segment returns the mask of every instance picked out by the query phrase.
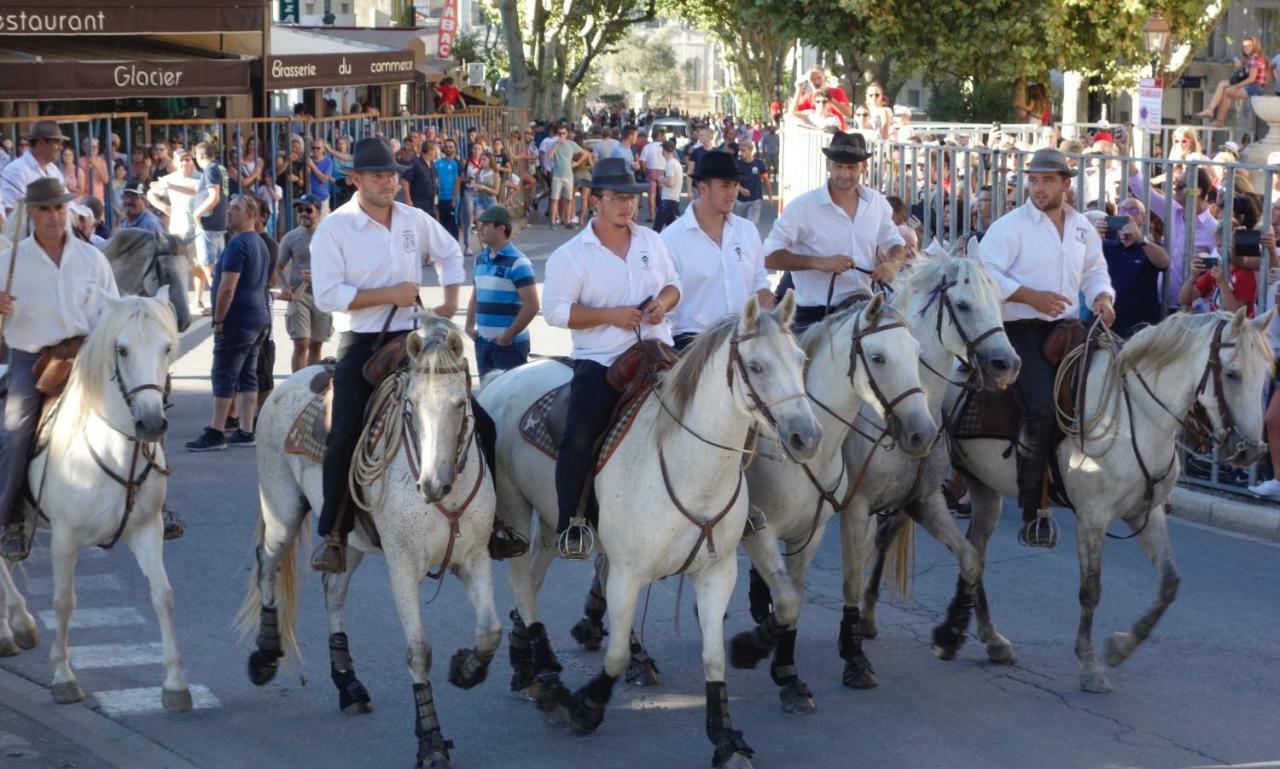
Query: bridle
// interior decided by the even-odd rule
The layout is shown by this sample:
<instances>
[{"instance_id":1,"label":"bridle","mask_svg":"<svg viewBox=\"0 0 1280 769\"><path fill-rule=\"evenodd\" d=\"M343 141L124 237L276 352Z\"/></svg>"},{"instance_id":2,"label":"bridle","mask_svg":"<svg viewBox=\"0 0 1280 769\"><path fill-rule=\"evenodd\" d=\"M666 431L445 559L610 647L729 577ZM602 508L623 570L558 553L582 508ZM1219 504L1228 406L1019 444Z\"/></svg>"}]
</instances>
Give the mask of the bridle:
<instances>
[{"instance_id":1,"label":"bridle","mask_svg":"<svg viewBox=\"0 0 1280 769\"><path fill-rule=\"evenodd\" d=\"M920 311L921 318L936 301L938 308L936 314L935 331L939 344L946 346L942 336L944 313L949 318L952 326L964 345L967 352L963 361L969 371L968 377L961 381L951 380L948 376L936 370L922 359L921 363L934 375L969 392L975 392L985 387L981 367L978 362L978 346L991 336L1004 332L1003 325L996 324L971 340L959 318L958 313L949 295L949 290L959 285L957 280L949 280L944 276L930 294L929 300Z\"/></svg>"}]
</instances>

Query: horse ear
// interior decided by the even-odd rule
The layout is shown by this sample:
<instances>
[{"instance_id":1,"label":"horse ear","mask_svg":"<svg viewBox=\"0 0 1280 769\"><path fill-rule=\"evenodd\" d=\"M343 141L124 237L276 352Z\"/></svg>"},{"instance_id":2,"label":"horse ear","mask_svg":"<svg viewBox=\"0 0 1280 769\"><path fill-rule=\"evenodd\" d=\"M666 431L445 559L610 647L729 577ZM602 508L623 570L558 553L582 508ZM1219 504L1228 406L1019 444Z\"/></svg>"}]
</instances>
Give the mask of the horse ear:
<instances>
[{"instance_id":1,"label":"horse ear","mask_svg":"<svg viewBox=\"0 0 1280 769\"><path fill-rule=\"evenodd\" d=\"M874 324L877 320L883 305L883 294L876 293L872 298L866 307L863 316L868 323Z\"/></svg>"},{"instance_id":2,"label":"horse ear","mask_svg":"<svg viewBox=\"0 0 1280 769\"><path fill-rule=\"evenodd\" d=\"M758 319L760 310L758 300L754 293L749 296L745 304L739 323L740 333L747 334L754 332Z\"/></svg>"},{"instance_id":3,"label":"horse ear","mask_svg":"<svg viewBox=\"0 0 1280 769\"><path fill-rule=\"evenodd\" d=\"M1249 325L1261 333L1266 333L1272 323L1277 311L1277 307L1273 306L1272 308L1262 315L1248 321Z\"/></svg>"},{"instance_id":4,"label":"horse ear","mask_svg":"<svg viewBox=\"0 0 1280 769\"><path fill-rule=\"evenodd\" d=\"M1247 308L1242 305L1234 314L1231 321L1230 330L1233 336L1239 333L1247 319Z\"/></svg>"},{"instance_id":5,"label":"horse ear","mask_svg":"<svg viewBox=\"0 0 1280 769\"><path fill-rule=\"evenodd\" d=\"M463 337L461 333L455 329L450 329L446 338L446 342L450 351L455 357L460 358L465 357L465 345Z\"/></svg>"},{"instance_id":6,"label":"horse ear","mask_svg":"<svg viewBox=\"0 0 1280 769\"><path fill-rule=\"evenodd\" d=\"M788 289L780 302L773 312L774 316L782 326L789 328L794 318L796 305L795 295L793 289Z\"/></svg>"},{"instance_id":7,"label":"horse ear","mask_svg":"<svg viewBox=\"0 0 1280 769\"><path fill-rule=\"evenodd\" d=\"M964 257L970 259L977 261L979 259L980 249L980 242L977 237L971 236L966 246Z\"/></svg>"},{"instance_id":8,"label":"horse ear","mask_svg":"<svg viewBox=\"0 0 1280 769\"><path fill-rule=\"evenodd\" d=\"M411 358L416 358L422 351L424 342L420 332L415 330L409 333L406 339L406 349Z\"/></svg>"}]
</instances>

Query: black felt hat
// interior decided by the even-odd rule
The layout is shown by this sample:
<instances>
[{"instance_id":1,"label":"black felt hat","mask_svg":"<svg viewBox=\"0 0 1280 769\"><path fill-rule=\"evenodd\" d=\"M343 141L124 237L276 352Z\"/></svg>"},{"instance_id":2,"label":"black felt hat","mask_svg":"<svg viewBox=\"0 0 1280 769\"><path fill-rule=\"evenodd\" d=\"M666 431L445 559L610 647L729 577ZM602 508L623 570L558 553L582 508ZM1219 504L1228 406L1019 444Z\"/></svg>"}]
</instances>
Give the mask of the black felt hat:
<instances>
[{"instance_id":1,"label":"black felt hat","mask_svg":"<svg viewBox=\"0 0 1280 769\"><path fill-rule=\"evenodd\" d=\"M623 158L610 157L600 160L595 166L589 187L594 190L608 190L626 194L638 195L648 191L648 183L637 183L634 176Z\"/></svg>"},{"instance_id":2,"label":"black felt hat","mask_svg":"<svg viewBox=\"0 0 1280 769\"><path fill-rule=\"evenodd\" d=\"M822 149L823 153L834 162L849 164L862 162L870 158L870 153L867 149L865 139L860 133L837 132L833 136L829 146Z\"/></svg>"},{"instance_id":3,"label":"black felt hat","mask_svg":"<svg viewBox=\"0 0 1280 769\"><path fill-rule=\"evenodd\" d=\"M357 142L354 148L352 171L365 172L394 171L401 174L409 167L396 162L394 153L389 142L383 137L368 137Z\"/></svg>"},{"instance_id":4,"label":"black felt hat","mask_svg":"<svg viewBox=\"0 0 1280 769\"><path fill-rule=\"evenodd\" d=\"M690 177L695 181L717 179L739 182L740 176L734 155L726 151L714 150L703 153L699 158Z\"/></svg>"}]
</instances>

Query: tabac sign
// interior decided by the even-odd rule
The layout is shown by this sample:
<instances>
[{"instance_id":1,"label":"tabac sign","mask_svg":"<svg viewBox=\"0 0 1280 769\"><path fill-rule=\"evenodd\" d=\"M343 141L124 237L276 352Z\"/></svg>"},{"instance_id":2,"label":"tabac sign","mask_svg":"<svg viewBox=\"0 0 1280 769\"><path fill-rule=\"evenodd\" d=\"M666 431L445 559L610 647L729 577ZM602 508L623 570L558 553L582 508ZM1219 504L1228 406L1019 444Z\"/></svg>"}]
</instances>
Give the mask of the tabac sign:
<instances>
[{"instance_id":1,"label":"tabac sign","mask_svg":"<svg viewBox=\"0 0 1280 769\"><path fill-rule=\"evenodd\" d=\"M269 90L410 82L415 78L414 54L410 49L364 53L279 55L267 57L264 66L266 85Z\"/></svg>"},{"instance_id":2,"label":"tabac sign","mask_svg":"<svg viewBox=\"0 0 1280 769\"><path fill-rule=\"evenodd\" d=\"M259 31L263 28L266 0L51 0L44 2L29 0L3 0L0 4L0 35L99 35L201 32L246 32Z\"/></svg>"}]
</instances>

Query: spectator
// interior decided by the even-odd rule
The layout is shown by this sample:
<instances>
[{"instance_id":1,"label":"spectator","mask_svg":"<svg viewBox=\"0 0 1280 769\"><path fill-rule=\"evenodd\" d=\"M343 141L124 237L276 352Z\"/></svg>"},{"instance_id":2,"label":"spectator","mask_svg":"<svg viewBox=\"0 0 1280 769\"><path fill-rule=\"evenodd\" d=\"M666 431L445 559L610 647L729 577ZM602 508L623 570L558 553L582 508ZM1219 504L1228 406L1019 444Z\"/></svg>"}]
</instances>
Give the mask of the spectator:
<instances>
[{"instance_id":1,"label":"spectator","mask_svg":"<svg viewBox=\"0 0 1280 769\"><path fill-rule=\"evenodd\" d=\"M201 142L194 147L191 154L201 172L197 185L192 215L195 222L195 238L196 270L207 274L212 269L225 244L228 223L227 218L227 182L224 169L213 157L212 147L206 142ZM253 220L246 221L246 229L253 230ZM253 208L247 203L246 208Z\"/></svg>"},{"instance_id":2,"label":"spectator","mask_svg":"<svg viewBox=\"0 0 1280 769\"><path fill-rule=\"evenodd\" d=\"M1272 478L1250 487L1249 491L1254 494L1275 501L1280 501L1280 321L1273 319L1267 331L1267 336L1277 360L1271 383L1271 391L1264 419L1272 473ZM1280 305L1280 284L1277 284L1274 302Z\"/></svg>"},{"instance_id":3,"label":"spectator","mask_svg":"<svg viewBox=\"0 0 1280 769\"><path fill-rule=\"evenodd\" d=\"M914 228L908 222L908 211L905 203L900 197L891 195L886 197L892 213L892 219L904 241L904 247L908 261L915 259L919 254L919 238ZM878 260L884 260L884 249L878 249Z\"/></svg>"},{"instance_id":4,"label":"spectator","mask_svg":"<svg viewBox=\"0 0 1280 769\"><path fill-rule=\"evenodd\" d=\"M334 145L328 153L334 158L335 196L333 204L339 206L344 204L350 199L354 192L354 188L351 184L349 174L353 160L351 152L351 138L342 133L335 138Z\"/></svg>"},{"instance_id":5,"label":"spectator","mask_svg":"<svg viewBox=\"0 0 1280 769\"><path fill-rule=\"evenodd\" d=\"M311 141L311 155L306 162L309 172L309 194L321 203L321 215L326 215L330 209L330 200L332 196L334 175L334 159L327 154L327 147L323 139L316 138Z\"/></svg>"},{"instance_id":6,"label":"spectator","mask_svg":"<svg viewBox=\"0 0 1280 769\"><path fill-rule=\"evenodd\" d=\"M1261 265L1261 257L1238 253L1235 247L1235 236L1244 231L1255 230L1260 218L1260 206L1252 195L1238 195L1233 202L1232 240L1228 247L1223 248L1221 230L1215 231L1215 248L1209 254L1195 258L1192 263L1192 280L1182 285L1179 294L1179 303L1185 311L1200 311L1222 309L1232 312L1246 306L1249 317L1254 315L1257 292L1257 272ZM1260 235L1260 253L1268 255L1270 266L1276 266L1276 257L1274 231L1269 229ZM1227 253L1225 269L1220 256Z\"/></svg>"},{"instance_id":7,"label":"spectator","mask_svg":"<svg viewBox=\"0 0 1280 769\"><path fill-rule=\"evenodd\" d=\"M151 160L147 153L145 148L140 146L134 146L130 156L129 175L145 184L151 183L154 179Z\"/></svg>"},{"instance_id":8,"label":"spectator","mask_svg":"<svg viewBox=\"0 0 1280 769\"><path fill-rule=\"evenodd\" d=\"M456 156L456 142L450 138L445 138L443 145L443 157L435 159L434 166L437 183L437 201L438 220L456 240L459 234L455 209L455 201L461 197L461 169Z\"/></svg>"},{"instance_id":9,"label":"spectator","mask_svg":"<svg viewBox=\"0 0 1280 769\"><path fill-rule=\"evenodd\" d=\"M476 140L474 132L469 132L468 137L469 154L462 168L462 184L456 210L458 219L459 239L463 249L464 256L470 256L470 245L475 213L476 195L476 180L483 167L483 145Z\"/></svg>"},{"instance_id":10,"label":"spectator","mask_svg":"<svg viewBox=\"0 0 1280 769\"><path fill-rule=\"evenodd\" d=\"M686 174L691 175L698 161L705 153L714 149L711 129L703 127L695 130L696 143L685 150ZM690 200L697 200L698 190L697 184L692 184L690 190Z\"/></svg>"},{"instance_id":11,"label":"spectator","mask_svg":"<svg viewBox=\"0 0 1280 769\"><path fill-rule=\"evenodd\" d=\"M436 102L440 111L447 114L454 112L462 106L462 100L461 91L455 86L453 77L446 76L435 86Z\"/></svg>"},{"instance_id":12,"label":"spectator","mask_svg":"<svg viewBox=\"0 0 1280 769\"><path fill-rule=\"evenodd\" d=\"M168 143L158 142L152 147L150 165L153 178L157 178L180 170L176 152L171 149Z\"/></svg>"},{"instance_id":13,"label":"spectator","mask_svg":"<svg viewBox=\"0 0 1280 769\"><path fill-rule=\"evenodd\" d=\"M497 198L501 191L501 176L495 155L490 152L484 152L481 156L481 168L474 179L475 209L477 216L497 203Z\"/></svg>"},{"instance_id":14,"label":"spectator","mask_svg":"<svg viewBox=\"0 0 1280 769\"><path fill-rule=\"evenodd\" d=\"M78 161L77 166L84 180L84 187L82 194L92 196L100 200L105 199L106 188L110 175L105 159L100 153L100 144L98 139L93 137L87 137L81 140L81 156Z\"/></svg>"},{"instance_id":15,"label":"spectator","mask_svg":"<svg viewBox=\"0 0 1280 769\"><path fill-rule=\"evenodd\" d=\"M276 240L266 232L266 226L271 217L271 207L259 198L247 196L247 201L252 204L255 221L254 230L267 248L269 260L269 268L263 292L268 321L263 332L257 360L257 393L256 404L259 410L274 388L274 372L276 353L271 318L274 299L270 289L276 285L279 246Z\"/></svg>"},{"instance_id":16,"label":"spectator","mask_svg":"<svg viewBox=\"0 0 1280 769\"><path fill-rule=\"evenodd\" d=\"M1127 338L1144 326L1158 323L1162 316L1158 284L1160 272L1168 268L1170 261L1167 251L1156 244L1148 241L1141 235L1146 213L1140 200L1127 197L1117 208L1117 215L1127 220L1117 233L1108 233L1107 216L1103 211L1087 211L1085 217L1096 226L1102 239L1103 252L1116 296L1116 319L1111 329L1122 337Z\"/></svg>"},{"instance_id":17,"label":"spectator","mask_svg":"<svg viewBox=\"0 0 1280 769\"><path fill-rule=\"evenodd\" d=\"M113 215L113 220L119 227L119 220L123 217L122 193L127 181L127 175L128 169L123 160L116 159L112 168L113 174L109 190L109 194Z\"/></svg>"},{"instance_id":18,"label":"spectator","mask_svg":"<svg viewBox=\"0 0 1280 769\"><path fill-rule=\"evenodd\" d=\"M590 151L585 151L574 163L574 198L572 204L572 216L569 223L576 226L587 220L590 214L590 208L589 199L592 170L596 162L596 155Z\"/></svg>"},{"instance_id":19,"label":"spectator","mask_svg":"<svg viewBox=\"0 0 1280 769\"><path fill-rule=\"evenodd\" d=\"M315 304L311 281L310 242L322 216L318 200L305 196L294 203L299 224L281 240L276 270L277 279L281 286L280 298L289 302L286 312L286 330L292 342L291 371L296 371L319 362L323 345L332 335L332 315L318 310Z\"/></svg>"},{"instance_id":20,"label":"spectator","mask_svg":"<svg viewBox=\"0 0 1280 769\"><path fill-rule=\"evenodd\" d=\"M185 444L189 450L199 452L225 449L228 445L255 446L254 423L257 407L259 356L265 329L271 321L264 298L269 280L270 259L267 247L256 231L257 209L246 196L239 195L226 206L226 224L232 236L217 263L213 276L214 311L213 316L214 343L212 373L213 406L210 424L199 438ZM239 424L230 436L226 435L227 420L233 398L238 408Z\"/></svg>"},{"instance_id":21,"label":"spectator","mask_svg":"<svg viewBox=\"0 0 1280 769\"><path fill-rule=\"evenodd\" d=\"M814 100L816 94L823 93L828 97L832 108L844 116L848 116L851 112L851 104L847 93L836 85L834 79L827 77L823 69L818 66L813 66L806 78L798 82L795 95L793 111L797 114L801 112L815 108Z\"/></svg>"},{"instance_id":22,"label":"spectator","mask_svg":"<svg viewBox=\"0 0 1280 769\"><path fill-rule=\"evenodd\" d=\"M245 142L243 152L239 154L238 172L241 187L243 192L248 193L255 191L261 181L266 175L265 161L261 154L256 136L250 135Z\"/></svg>"},{"instance_id":23,"label":"spectator","mask_svg":"<svg viewBox=\"0 0 1280 769\"><path fill-rule=\"evenodd\" d=\"M196 167L194 159L187 151L180 149L177 156L180 170L164 176L151 185L147 193L147 200L168 217L168 232L181 240L188 259L192 261L197 298L197 307L205 316L211 312L204 299L208 284L208 274L196 264L193 237L196 233L193 214L196 189Z\"/></svg>"},{"instance_id":24,"label":"spectator","mask_svg":"<svg viewBox=\"0 0 1280 769\"><path fill-rule=\"evenodd\" d=\"M683 184L683 172L680 162L675 158L676 142L669 139L661 144L664 161L663 176L660 185L658 214L654 224L654 232L660 232L679 217L679 200Z\"/></svg>"},{"instance_id":25,"label":"spectator","mask_svg":"<svg viewBox=\"0 0 1280 769\"><path fill-rule=\"evenodd\" d=\"M662 129L654 129L650 140L641 151L639 160L641 168L649 185L650 223L655 222L659 203L659 185L664 174L665 160L663 155L662 144L664 137Z\"/></svg>"},{"instance_id":26,"label":"spectator","mask_svg":"<svg viewBox=\"0 0 1280 769\"><path fill-rule=\"evenodd\" d=\"M424 141L419 155L415 157L409 167L401 176L402 193L407 203L425 212L433 218L437 216L435 201L437 183L434 163L437 153L437 147L434 141Z\"/></svg>"},{"instance_id":27,"label":"spectator","mask_svg":"<svg viewBox=\"0 0 1280 769\"><path fill-rule=\"evenodd\" d=\"M549 153L553 161L551 177L551 228L556 228L558 224L573 228L572 215L574 184L574 165L589 153L568 137L568 127L562 126L557 129L556 139Z\"/></svg>"},{"instance_id":28,"label":"spectator","mask_svg":"<svg viewBox=\"0 0 1280 769\"><path fill-rule=\"evenodd\" d=\"M764 186L769 182L769 174L765 162L755 155L755 145L748 140L741 145L739 157L736 162L740 177L738 194L734 212L737 215L747 219L758 226L762 210Z\"/></svg>"},{"instance_id":29,"label":"spectator","mask_svg":"<svg viewBox=\"0 0 1280 769\"><path fill-rule=\"evenodd\" d=\"M77 196L84 194L86 186L84 171L79 168L76 161L74 150L70 146L62 148L60 156L59 169L65 181L67 191Z\"/></svg>"},{"instance_id":30,"label":"spectator","mask_svg":"<svg viewBox=\"0 0 1280 769\"><path fill-rule=\"evenodd\" d=\"M893 111L889 104L888 98L882 85L876 81L867 86L864 103L868 110L872 128L883 138L888 138L889 131L893 123Z\"/></svg>"},{"instance_id":31,"label":"spectator","mask_svg":"<svg viewBox=\"0 0 1280 769\"><path fill-rule=\"evenodd\" d=\"M1171 148L1168 156L1170 160L1185 160L1187 156L1200 153L1201 147L1195 128L1184 126L1175 129L1171 141Z\"/></svg>"},{"instance_id":32,"label":"spectator","mask_svg":"<svg viewBox=\"0 0 1280 769\"><path fill-rule=\"evenodd\" d=\"M813 94L806 100L797 102L793 114L810 127L830 132L844 132L846 128L845 116L836 108L834 101L830 97L827 91L823 89Z\"/></svg>"},{"instance_id":33,"label":"spectator","mask_svg":"<svg viewBox=\"0 0 1280 769\"><path fill-rule=\"evenodd\" d=\"M122 213L120 227L143 229L150 231L158 235L166 234L164 228L157 217L146 208L145 187L141 181L134 179L128 181L121 190L121 205Z\"/></svg>"},{"instance_id":34,"label":"spectator","mask_svg":"<svg viewBox=\"0 0 1280 769\"><path fill-rule=\"evenodd\" d=\"M1189 256L1186 241L1187 215L1194 216L1194 239L1190 254L1207 253L1214 248L1216 231L1218 222L1209 210L1211 185L1208 173L1201 167L1196 169L1196 197L1192 200L1187 200L1185 180L1173 181L1173 223L1163 222L1162 214L1166 209L1166 197L1152 186L1150 194L1151 213L1164 225L1167 235L1165 239L1170 257L1170 268L1164 272L1168 285L1166 294L1174 305L1171 309L1176 309L1182 283L1182 275ZM1135 198L1143 199L1143 179L1138 164L1134 163L1129 181L1129 190Z\"/></svg>"},{"instance_id":35,"label":"spectator","mask_svg":"<svg viewBox=\"0 0 1280 769\"><path fill-rule=\"evenodd\" d=\"M493 205L478 216L479 238L484 247L476 257L474 281L475 287L467 308L465 330L475 343L478 374L482 378L492 370L508 370L527 362L530 346L527 328L540 309L534 270L529 259L511 243L512 219L509 211L501 205Z\"/></svg>"},{"instance_id":36,"label":"spectator","mask_svg":"<svg viewBox=\"0 0 1280 769\"><path fill-rule=\"evenodd\" d=\"M1261 94L1268 78L1268 63L1261 53L1259 40L1251 35L1243 38L1242 43L1243 65L1243 73L1238 82L1235 77L1219 82L1214 94L1206 108L1195 114L1198 118L1214 118L1213 126L1220 127L1225 125L1226 117L1232 102Z\"/></svg>"}]
</instances>

